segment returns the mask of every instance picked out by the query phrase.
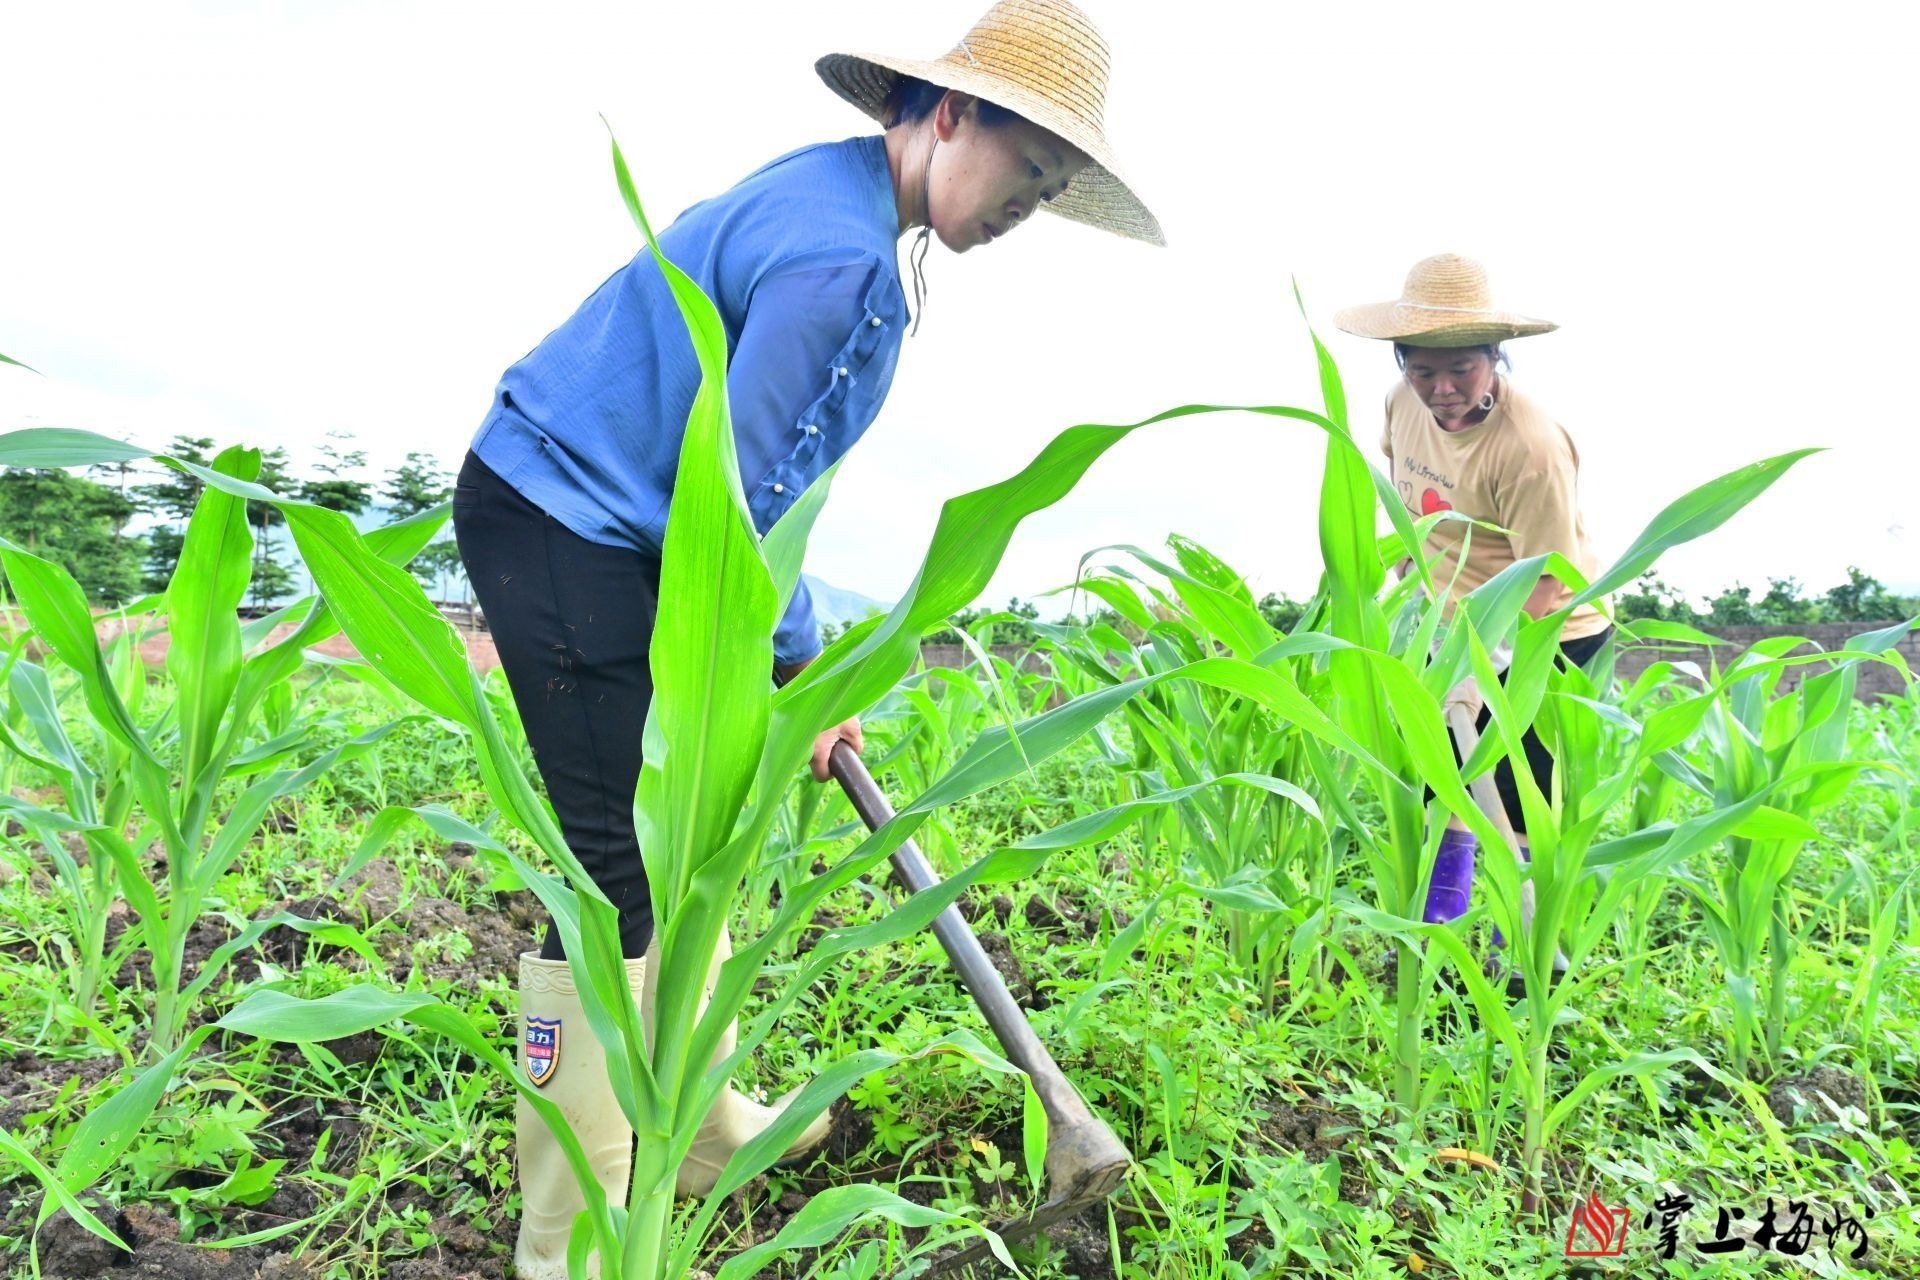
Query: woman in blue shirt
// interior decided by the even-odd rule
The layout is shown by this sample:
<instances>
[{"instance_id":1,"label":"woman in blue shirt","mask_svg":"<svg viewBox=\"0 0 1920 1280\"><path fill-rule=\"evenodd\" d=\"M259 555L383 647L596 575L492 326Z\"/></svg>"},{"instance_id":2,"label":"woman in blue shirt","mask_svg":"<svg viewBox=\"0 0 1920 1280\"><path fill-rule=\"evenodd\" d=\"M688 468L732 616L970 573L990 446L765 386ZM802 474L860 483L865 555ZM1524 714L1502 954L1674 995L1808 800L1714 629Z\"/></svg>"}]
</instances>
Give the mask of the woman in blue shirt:
<instances>
[{"instance_id":1,"label":"woman in blue shirt","mask_svg":"<svg viewBox=\"0 0 1920 1280\"><path fill-rule=\"evenodd\" d=\"M728 380L742 484L754 522L762 533L865 432L885 397L910 317L896 263L898 238L915 226L915 312L921 300L919 261L932 234L957 253L991 242L1042 209L1158 245L1159 226L1120 176L1101 127L1108 50L1089 20L1064 0L1001 0L949 54L932 61L835 54L815 64L827 85L881 123L886 132L801 149L769 163L723 194L692 206L659 237L663 252L696 280L716 304L731 341ZM686 419L700 378L689 337L652 256L643 249L502 378L460 475L454 498L456 536L552 802L573 852L620 911L630 982L642 993L653 918L631 813L652 686L648 656L658 589L659 556ZM565 1112L612 1200L625 1200L632 1136L612 1097L598 1045L586 1026L556 932L549 926L541 952L521 957L522 1066ZM515 1264L521 1277L564 1276L567 1235L583 1200L546 1125L522 1103L517 1136L524 1211ZM734 1151L778 1114L728 1089L713 1108L679 1177L683 1195L707 1192ZM802 584L774 634L775 678L790 678L821 651L810 595ZM857 719L820 736L812 766L820 781L834 740L861 744ZM824 1117L788 1154L804 1152L825 1135Z\"/></svg>"}]
</instances>

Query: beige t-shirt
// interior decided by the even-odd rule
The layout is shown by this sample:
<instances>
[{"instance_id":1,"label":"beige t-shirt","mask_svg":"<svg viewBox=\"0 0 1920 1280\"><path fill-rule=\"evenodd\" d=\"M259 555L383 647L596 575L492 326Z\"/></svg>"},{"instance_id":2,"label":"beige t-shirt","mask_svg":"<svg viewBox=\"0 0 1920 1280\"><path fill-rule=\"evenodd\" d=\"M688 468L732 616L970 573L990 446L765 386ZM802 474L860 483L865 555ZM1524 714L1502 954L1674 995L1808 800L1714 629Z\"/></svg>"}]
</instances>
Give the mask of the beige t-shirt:
<instances>
[{"instance_id":1,"label":"beige t-shirt","mask_svg":"<svg viewBox=\"0 0 1920 1280\"><path fill-rule=\"evenodd\" d=\"M1473 527L1464 566L1453 576L1469 526L1445 520L1434 527L1429 546L1441 552L1433 570L1437 583L1452 580L1455 600L1521 559L1558 550L1591 580L1599 567L1581 518L1577 490L1579 457L1568 432L1504 378L1496 379L1495 407L1483 422L1452 433L1445 430L1404 380L1388 394L1382 446L1390 461L1390 476L1408 510L1416 517L1448 508L1508 529L1512 537ZM1589 603L1571 614L1561 638L1576 639L1602 632L1609 622ZM1572 593L1562 587L1552 608L1562 608Z\"/></svg>"}]
</instances>

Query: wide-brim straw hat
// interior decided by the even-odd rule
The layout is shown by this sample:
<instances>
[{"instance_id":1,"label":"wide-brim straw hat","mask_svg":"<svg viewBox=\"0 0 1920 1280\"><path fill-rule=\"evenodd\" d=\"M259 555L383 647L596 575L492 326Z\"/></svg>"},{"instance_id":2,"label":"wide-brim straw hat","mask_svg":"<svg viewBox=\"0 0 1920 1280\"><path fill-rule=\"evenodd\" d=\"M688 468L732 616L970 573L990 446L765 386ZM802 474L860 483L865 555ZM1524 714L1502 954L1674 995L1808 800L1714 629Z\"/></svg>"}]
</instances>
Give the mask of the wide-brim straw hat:
<instances>
[{"instance_id":1,"label":"wide-brim straw hat","mask_svg":"<svg viewBox=\"0 0 1920 1280\"><path fill-rule=\"evenodd\" d=\"M1468 347L1545 333L1558 328L1556 323L1494 308L1485 270L1475 259L1444 253L1421 260L1409 272L1399 300L1343 309L1334 315L1337 328L1357 336L1435 347Z\"/></svg>"},{"instance_id":2,"label":"wide-brim straw hat","mask_svg":"<svg viewBox=\"0 0 1920 1280\"><path fill-rule=\"evenodd\" d=\"M1059 136L1090 157L1089 165L1074 176L1065 191L1040 207L1051 213L1158 246L1165 243L1159 223L1125 178L1104 130L1103 116L1110 62L1108 46L1088 17L1066 0L999 0L951 51L932 61L868 54L830 54L816 61L816 71L835 92L884 126L886 98L899 76L908 76L979 97L1012 111Z\"/></svg>"}]
</instances>

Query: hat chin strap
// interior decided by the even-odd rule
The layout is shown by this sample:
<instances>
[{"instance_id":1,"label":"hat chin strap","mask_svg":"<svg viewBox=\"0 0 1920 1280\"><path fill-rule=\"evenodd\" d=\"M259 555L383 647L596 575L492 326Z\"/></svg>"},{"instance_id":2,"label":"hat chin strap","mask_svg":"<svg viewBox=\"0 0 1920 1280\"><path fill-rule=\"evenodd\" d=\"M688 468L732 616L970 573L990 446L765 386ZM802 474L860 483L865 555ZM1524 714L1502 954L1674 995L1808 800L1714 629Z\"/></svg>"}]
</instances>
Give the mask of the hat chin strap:
<instances>
[{"instance_id":1,"label":"hat chin strap","mask_svg":"<svg viewBox=\"0 0 1920 1280\"><path fill-rule=\"evenodd\" d=\"M910 265L914 283L914 323L909 336L917 335L923 312L922 299L924 294L930 291L924 277L924 260L929 249L932 230L930 199L930 175L932 159L938 144L938 136L934 134L923 170L923 215L927 220L909 253Z\"/></svg>"}]
</instances>

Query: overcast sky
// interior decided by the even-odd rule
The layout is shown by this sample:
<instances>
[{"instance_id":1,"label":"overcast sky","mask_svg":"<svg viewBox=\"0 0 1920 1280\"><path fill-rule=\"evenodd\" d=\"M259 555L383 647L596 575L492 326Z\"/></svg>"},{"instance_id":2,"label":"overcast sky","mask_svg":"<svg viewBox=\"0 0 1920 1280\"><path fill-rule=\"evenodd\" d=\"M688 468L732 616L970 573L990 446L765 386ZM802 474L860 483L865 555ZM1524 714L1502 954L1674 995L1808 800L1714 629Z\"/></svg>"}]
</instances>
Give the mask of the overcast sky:
<instances>
[{"instance_id":1,"label":"overcast sky","mask_svg":"<svg viewBox=\"0 0 1920 1280\"><path fill-rule=\"evenodd\" d=\"M909 582L942 499L1009 474L1068 424L1132 421L1183 402L1318 404L1309 343L1289 290L1294 277L1345 373L1360 434L1375 439L1391 348L1331 331L1337 307L1393 297L1414 259L1453 250L1487 262L1500 305L1559 321L1561 331L1514 344L1515 380L1566 424L1581 451L1585 519L1607 561L1673 496L1739 464L1800 446L1826 445L1743 516L1666 564L1668 580L1699 590L1784 574L1826 587L1852 562L1893 583L1920 582L1911 319L1920 293L1920 240L1912 229L1915 13L1909 6L1619 3L1604 6L1085 1L1115 50L1109 133L1171 242L1161 251L1048 217L962 258L934 248L924 326L905 346L889 403L845 465L807 562L832 583L890 600ZM0 426L81 425L158 445L178 431L289 448L299 460L332 428L353 431L380 470L419 447L456 466L499 377L638 246L612 181L601 112L615 125L656 226L789 148L866 131L869 123L818 83L811 62L830 50L937 57L979 16L980 0L500 5L312 1L276 4L14 5L0 19L0 349L46 375L0 367ZM1185 533L1217 549L1261 590L1310 591L1318 569L1313 520L1322 448L1309 430L1253 415L1218 415L1140 432L1107 457L1071 497L1024 528L986 597L994 604L1068 581L1082 550Z\"/></svg>"}]
</instances>

